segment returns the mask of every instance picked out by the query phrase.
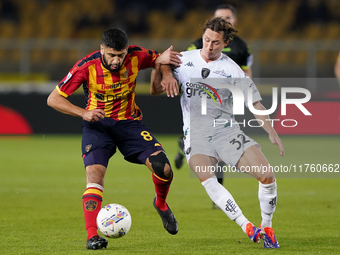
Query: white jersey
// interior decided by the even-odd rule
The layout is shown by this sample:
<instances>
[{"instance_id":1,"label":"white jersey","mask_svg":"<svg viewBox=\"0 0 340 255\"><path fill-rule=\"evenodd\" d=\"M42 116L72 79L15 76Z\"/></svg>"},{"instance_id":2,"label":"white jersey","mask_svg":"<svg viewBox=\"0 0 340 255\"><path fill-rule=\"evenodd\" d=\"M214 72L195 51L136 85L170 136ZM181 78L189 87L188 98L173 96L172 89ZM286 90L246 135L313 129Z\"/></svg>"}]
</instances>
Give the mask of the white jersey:
<instances>
[{"instance_id":1,"label":"white jersey","mask_svg":"<svg viewBox=\"0 0 340 255\"><path fill-rule=\"evenodd\" d=\"M182 56L180 58L182 62L181 66L174 69L173 74L177 80L181 91L181 96L180 100L183 118L183 129L185 136L188 131L195 130L202 134L210 133L214 124L216 124L215 120L227 124L232 122L237 126L233 113L233 100L236 94L232 92L223 85L233 86L241 91L244 97L244 102L247 107L248 103L248 89L251 89L252 99L252 103L259 101L262 99L257 88L253 82L234 61L223 53L217 60L207 63L201 56L200 49L188 51L181 52ZM202 95L206 95L206 114L202 114L203 109L202 104Z\"/></svg>"}]
</instances>

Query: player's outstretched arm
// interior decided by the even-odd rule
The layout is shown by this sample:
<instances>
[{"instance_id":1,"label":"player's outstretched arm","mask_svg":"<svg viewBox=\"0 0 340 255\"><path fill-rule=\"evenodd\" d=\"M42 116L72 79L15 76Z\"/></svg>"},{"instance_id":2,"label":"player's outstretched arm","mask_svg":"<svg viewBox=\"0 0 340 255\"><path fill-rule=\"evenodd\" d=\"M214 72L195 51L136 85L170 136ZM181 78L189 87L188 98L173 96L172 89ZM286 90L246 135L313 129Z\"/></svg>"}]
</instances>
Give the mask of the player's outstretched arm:
<instances>
[{"instance_id":1,"label":"player's outstretched arm","mask_svg":"<svg viewBox=\"0 0 340 255\"><path fill-rule=\"evenodd\" d=\"M84 120L94 122L94 121L98 121L100 119L104 119L105 113L102 109L97 109L89 111L79 107L73 104L67 100L67 99L60 95L57 89L54 89L49 96L47 100L47 105L58 111L68 115L82 117Z\"/></svg>"},{"instance_id":2,"label":"player's outstretched arm","mask_svg":"<svg viewBox=\"0 0 340 255\"><path fill-rule=\"evenodd\" d=\"M263 129L269 134L269 138L271 142L279 147L281 156L284 156L284 147L282 142L275 130L272 126L272 122L268 120L270 120L270 119L269 115L258 115L254 114L254 115L257 120L261 120L262 121L258 121L261 126L262 124ZM266 108L259 102L261 101L258 101L253 104L253 105L256 110L266 110Z\"/></svg>"},{"instance_id":3,"label":"player's outstretched arm","mask_svg":"<svg viewBox=\"0 0 340 255\"><path fill-rule=\"evenodd\" d=\"M176 51L173 51L173 46L171 45L170 47L161 54L159 56L156 60L155 63L158 64L169 65L180 66L181 62L182 63L178 56L182 56L183 55Z\"/></svg>"}]
</instances>

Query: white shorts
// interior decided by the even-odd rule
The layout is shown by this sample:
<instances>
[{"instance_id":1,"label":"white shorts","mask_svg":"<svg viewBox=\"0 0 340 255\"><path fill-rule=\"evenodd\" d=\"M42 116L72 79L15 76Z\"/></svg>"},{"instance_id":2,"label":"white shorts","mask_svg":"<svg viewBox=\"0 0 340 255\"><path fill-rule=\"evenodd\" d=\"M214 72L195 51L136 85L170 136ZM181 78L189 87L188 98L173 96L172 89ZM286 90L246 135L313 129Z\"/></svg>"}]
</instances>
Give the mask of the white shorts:
<instances>
[{"instance_id":1,"label":"white shorts","mask_svg":"<svg viewBox=\"0 0 340 255\"><path fill-rule=\"evenodd\" d=\"M187 161L189 161L190 157L194 155L199 154L210 156L216 158L218 162L220 157L223 162L231 166L235 166L245 151L250 147L256 145L260 149L261 149L260 145L251 138L244 134L244 132L238 127L227 127L229 128L217 129L215 133L205 134L206 135L190 132L184 139L184 151Z\"/></svg>"}]
</instances>

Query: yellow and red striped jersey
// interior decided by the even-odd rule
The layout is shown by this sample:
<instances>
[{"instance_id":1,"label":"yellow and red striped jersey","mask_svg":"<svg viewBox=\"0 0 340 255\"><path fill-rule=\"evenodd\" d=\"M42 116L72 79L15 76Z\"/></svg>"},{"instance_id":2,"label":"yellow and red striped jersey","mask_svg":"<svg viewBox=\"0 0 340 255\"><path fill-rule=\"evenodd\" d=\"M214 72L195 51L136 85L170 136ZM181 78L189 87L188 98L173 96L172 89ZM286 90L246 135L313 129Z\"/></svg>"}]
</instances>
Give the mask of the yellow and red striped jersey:
<instances>
[{"instance_id":1,"label":"yellow and red striped jersey","mask_svg":"<svg viewBox=\"0 0 340 255\"><path fill-rule=\"evenodd\" d=\"M100 51L93 52L77 62L69 72L67 76L57 85L57 89L61 95L67 98L82 85L85 96L87 110L102 109L105 111L107 117L117 120L142 120L142 115L141 111L135 103L135 94L136 78L139 71L154 66L156 58L160 55L157 51L148 50L142 47L135 45L130 45L126 56L122 66L119 72L112 72L103 65L103 58Z\"/></svg>"}]
</instances>

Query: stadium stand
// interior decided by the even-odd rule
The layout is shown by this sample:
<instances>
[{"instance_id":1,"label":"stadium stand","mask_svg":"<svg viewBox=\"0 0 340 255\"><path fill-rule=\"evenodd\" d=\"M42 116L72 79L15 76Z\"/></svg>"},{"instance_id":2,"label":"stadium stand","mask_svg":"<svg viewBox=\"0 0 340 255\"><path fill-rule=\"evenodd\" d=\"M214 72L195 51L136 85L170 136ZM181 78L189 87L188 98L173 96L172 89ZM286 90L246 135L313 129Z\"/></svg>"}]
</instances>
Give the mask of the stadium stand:
<instances>
[{"instance_id":1,"label":"stadium stand","mask_svg":"<svg viewBox=\"0 0 340 255\"><path fill-rule=\"evenodd\" d=\"M18 7L19 17L19 22L4 21L0 20L0 36L2 41L13 39L28 40L34 39L53 40L47 48L39 49L39 40L30 53L30 59L32 63L48 62L58 64L74 62L79 55L76 50L65 49L63 40L76 39L84 40L100 38L103 29L112 25L122 24L118 17L123 16L115 7L116 2L111 0L100 0L100 8L93 8L94 2L90 0L75 0L71 1L61 0L50 0L47 4L41 5L37 0L13 0L12 2ZM265 41L269 43L284 42L283 48L268 50L263 47L258 53L257 60L263 65L269 65L273 63L285 65L304 65L308 59L308 55L305 50L295 50L291 55L290 49L298 39L308 42L321 40L325 42L333 40L340 40L340 27L339 20L340 0L326 0L332 19L326 23L312 22L300 31L293 31L289 29L294 19L294 14L299 1L291 0L282 1L274 0L262 1L262 5L257 5L255 1L241 1L238 7L238 24L239 36L245 39L251 46L258 41ZM175 14L166 10L150 9L145 19L148 25L148 31L142 34L128 33L130 38L147 38L151 40L160 40L169 39L173 40L182 39L193 40L201 35L202 27L205 20L212 15L212 10L206 9L199 6L193 6L182 19L176 19ZM0 46L0 63L10 60L14 63L18 63L22 57L19 50L5 49ZM317 64L324 64L331 59L336 59L336 50L322 50L321 45L317 53Z\"/></svg>"},{"instance_id":2,"label":"stadium stand","mask_svg":"<svg viewBox=\"0 0 340 255\"><path fill-rule=\"evenodd\" d=\"M0 27L0 32L1 38L57 38L62 39L71 38L75 36L82 39L87 38L96 38L101 32L104 25L100 26L103 17L111 16L113 20L106 20L109 25L113 25L116 21L114 17L115 10L114 1L104 0L100 2L102 8L93 8L93 1L89 0L76 0L72 1L58 0L51 0L46 6L40 6L38 2L34 0L12 0L18 5L20 21L19 24L8 22L1 22ZM255 40L300 39L298 38L313 39L339 39L339 23L334 21L323 25L312 23L301 33L293 33L287 29L293 21L294 11L296 9L298 1L290 0L284 1L265 1L261 7L256 7L256 3L247 0L238 10L239 21L237 26L241 37L251 41ZM212 11L203 9L198 7L194 7L186 13L185 17L180 20L176 20L175 14L170 12L156 9L150 10L146 18L151 30L145 35L154 38L195 38L200 35L201 29L199 25L203 24L205 19L211 16ZM333 17L337 17L340 6L340 1L328 0L327 3L331 11ZM79 23L83 17L87 17L88 23L79 27ZM82 31L74 31L78 28ZM321 29L324 33L319 33ZM14 32L16 29L18 33Z\"/></svg>"}]
</instances>

